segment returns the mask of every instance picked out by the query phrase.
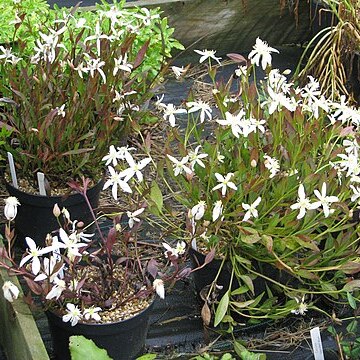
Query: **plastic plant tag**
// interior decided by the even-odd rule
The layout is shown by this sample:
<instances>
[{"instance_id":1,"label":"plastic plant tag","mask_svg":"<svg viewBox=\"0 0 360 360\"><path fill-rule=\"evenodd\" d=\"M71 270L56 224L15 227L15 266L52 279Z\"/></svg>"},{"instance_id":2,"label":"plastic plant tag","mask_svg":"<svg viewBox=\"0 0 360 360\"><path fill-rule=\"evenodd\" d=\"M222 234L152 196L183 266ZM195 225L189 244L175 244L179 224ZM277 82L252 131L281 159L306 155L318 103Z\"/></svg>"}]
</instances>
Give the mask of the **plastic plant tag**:
<instances>
[{"instance_id":1,"label":"plastic plant tag","mask_svg":"<svg viewBox=\"0 0 360 360\"><path fill-rule=\"evenodd\" d=\"M18 188L18 184L17 179L14 162L13 157L13 155L9 152L7 152L8 159L10 171L11 176L12 180L12 185L16 188Z\"/></svg>"},{"instance_id":2,"label":"plastic plant tag","mask_svg":"<svg viewBox=\"0 0 360 360\"><path fill-rule=\"evenodd\" d=\"M312 329L311 328L310 332L314 357L315 360L324 360L324 357L322 343L319 327L316 327Z\"/></svg>"}]
</instances>

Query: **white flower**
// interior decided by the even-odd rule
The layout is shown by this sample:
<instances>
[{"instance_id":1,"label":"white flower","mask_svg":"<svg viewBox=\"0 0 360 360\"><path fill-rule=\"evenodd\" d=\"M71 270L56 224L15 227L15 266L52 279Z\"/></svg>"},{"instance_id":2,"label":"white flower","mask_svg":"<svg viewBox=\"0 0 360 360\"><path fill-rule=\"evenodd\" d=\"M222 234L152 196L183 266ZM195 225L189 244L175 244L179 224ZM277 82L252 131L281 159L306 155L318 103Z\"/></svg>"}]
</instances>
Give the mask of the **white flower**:
<instances>
[{"instance_id":1,"label":"white flower","mask_svg":"<svg viewBox=\"0 0 360 360\"><path fill-rule=\"evenodd\" d=\"M100 58L101 46L101 39L109 39L109 37L105 34L103 34L101 29L100 22L97 22L95 28L95 34L87 37L86 39L85 37L84 44L91 40L96 40L97 49L97 53Z\"/></svg>"},{"instance_id":2,"label":"white flower","mask_svg":"<svg viewBox=\"0 0 360 360\"><path fill-rule=\"evenodd\" d=\"M266 168L270 171L270 175L269 178L273 178L280 170L280 165L278 160L267 155L264 155L264 160L265 158L264 164Z\"/></svg>"},{"instance_id":3,"label":"white flower","mask_svg":"<svg viewBox=\"0 0 360 360\"><path fill-rule=\"evenodd\" d=\"M291 313L298 315L305 315L305 314L308 309L307 305L304 301L304 295L301 300L299 298L295 297L295 299L298 305L298 308L293 310L291 310Z\"/></svg>"},{"instance_id":4,"label":"white flower","mask_svg":"<svg viewBox=\"0 0 360 360\"><path fill-rule=\"evenodd\" d=\"M114 64L113 76L115 76L119 70L123 70L123 71L131 73L133 66L132 64L128 63L127 62L127 54L125 53L124 57L122 56L121 55L118 59L114 58L115 66Z\"/></svg>"},{"instance_id":5,"label":"white flower","mask_svg":"<svg viewBox=\"0 0 360 360\"><path fill-rule=\"evenodd\" d=\"M227 189L228 187L234 190L237 190L237 186L232 182L230 180L234 174L232 173L227 173L225 177L222 175L218 173L215 173L215 176L219 184L214 187L213 187L212 191L214 191L220 189L221 189L222 194L223 198L226 194Z\"/></svg>"},{"instance_id":6,"label":"white flower","mask_svg":"<svg viewBox=\"0 0 360 360\"><path fill-rule=\"evenodd\" d=\"M20 292L18 288L15 284L10 281L5 281L2 287L4 297L7 301L12 302L16 299L18 298Z\"/></svg>"},{"instance_id":7,"label":"white flower","mask_svg":"<svg viewBox=\"0 0 360 360\"><path fill-rule=\"evenodd\" d=\"M133 212L127 211L128 220L128 224L130 229L134 227L135 222L140 222L140 220L137 216L143 213L145 209L146 208L141 208Z\"/></svg>"},{"instance_id":8,"label":"white flower","mask_svg":"<svg viewBox=\"0 0 360 360\"><path fill-rule=\"evenodd\" d=\"M327 189L325 188L327 187L325 182L324 181L322 185L321 194L318 190L314 190L314 192L315 196L320 200L312 204L312 208L315 209L321 206L322 206L324 212L324 216L327 217L334 211L329 209L331 208L330 207L331 203L337 202L339 201L338 197L334 196L327 196L326 193Z\"/></svg>"},{"instance_id":9,"label":"white flower","mask_svg":"<svg viewBox=\"0 0 360 360\"><path fill-rule=\"evenodd\" d=\"M206 202L204 201L200 201L194 206L193 206L190 212L192 217L197 221L201 219L204 216L206 208Z\"/></svg>"},{"instance_id":10,"label":"white flower","mask_svg":"<svg viewBox=\"0 0 360 360\"><path fill-rule=\"evenodd\" d=\"M11 221L14 220L17 214L17 206L20 206L20 202L19 201L16 197L12 196L11 196L5 199L5 201L4 214L7 220Z\"/></svg>"},{"instance_id":11,"label":"white flower","mask_svg":"<svg viewBox=\"0 0 360 360\"><path fill-rule=\"evenodd\" d=\"M103 80L104 84L106 84L106 76L102 68L105 64L106 63L99 58L97 59L89 59L87 62L87 69L90 73L90 76L93 77L95 76L95 71L98 71L101 76Z\"/></svg>"},{"instance_id":12,"label":"white flower","mask_svg":"<svg viewBox=\"0 0 360 360\"><path fill-rule=\"evenodd\" d=\"M223 163L225 158L224 154L223 156L218 150L217 153L217 158L216 158L219 163Z\"/></svg>"},{"instance_id":13,"label":"white flower","mask_svg":"<svg viewBox=\"0 0 360 360\"><path fill-rule=\"evenodd\" d=\"M59 234L61 242L56 241L59 240L56 238L54 244L54 237L53 240L53 247L54 249L56 245L59 249L64 249L67 251L67 255L71 262L76 256L80 257L82 256L80 252L79 251L80 248L88 246L88 244L79 242L78 239L76 232L74 232L69 235L67 234L63 228L59 228Z\"/></svg>"},{"instance_id":14,"label":"white flower","mask_svg":"<svg viewBox=\"0 0 360 360\"><path fill-rule=\"evenodd\" d=\"M46 247L41 249L37 247L35 241L29 237L26 237L25 239L28 246L28 250L27 250L29 254L24 257L21 261L19 265L21 267L30 260L31 260L32 264L32 272L35 276L36 275L40 272L41 266L41 264L39 258L41 256L52 251L53 251L53 247L51 246Z\"/></svg>"},{"instance_id":15,"label":"white flower","mask_svg":"<svg viewBox=\"0 0 360 360\"><path fill-rule=\"evenodd\" d=\"M258 216L258 212L256 208L260 203L261 201L261 197L258 197L251 205L243 203L242 204L243 209L246 210L243 221L247 221L248 220L252 217L257 218Z\"/></svg>"},{"instance_id":16,"label":"white flower","mask_svg":"<svg viewBox=\"0 0 360 360\"><path fill-rule=\"evenodd\" d=\"M112 145L109 147L109 151L108 155L104 156L102 159L102 161L106 161L105 166L109 165L111 162L113 166L116 166L118 163L119 155L119 151L114 147L116 146Z\"/></svg>"},{"instance_id":17,"label":"white flower","mask_svg":"<svg viewBox=\"0 0 360 360\"><path fill-rule=\"evenodd\" d=\"M123 191L128 193L132 193L132 191L128 183L123 180L122 179L119 173L116 172L112 166L108 166L108 169L110 173L110 177L105 183L103 189L104 190L111 186L112 186L112 194L114 199L117 200L118 198L118 187L120 187Z\"/></svg>"},{"instance_id":18,"label":"white flower","mask_svg":"<svg viewBox=\"0 0 360 360\"><path fill-rule=\"evenodd\" d=\"M178 176L178 175L183 173L184 172L191 175L192 171L189 167L186 166L187 162L188 164L189 157L187 156L183 157L180 161L175 158L172 156L167 154L167 156L171 161L173 164L173 166L174 176Z\"/></svg>"},{"instance_id":19,"label":"white flower","mask_svg":"<svg viewBox=\"0 0 360 360\"><path fill-rule=\"evenodd\" d=\"M299 213L297 217L297 219L300 219L304 217L306 213L306 210L312 209L312 207L310 203L310 200L306 197L304 188L303 184L300 184L298 190L298 199L297 203L294 204L289 207L293 210L299 209Z\"/></svg>"},{"instance_id":20,"label":"white flower","mask_svg":"<svg viewBox=\"0 0 360 360\"><path fill-rule=\"evenodd\" d=\"M353 193L351 197L351 201L353 202L358 201L358 200L360 197L360 188L358 187L353 186L355 185L350 185L351 190L352 188Z\"/></svg>"},{"instance_id":21,"label":"white flower","mask_svg":"<svg viewBox=\"0 0 360 360\"><path fill-rule=\"evenodd\" d=\"M195 149L194 151L189 151L189 155L188 153L189 158L190 166L193 171L196 163L197 164L202 167L205 168L205 165L201 159L203 159L207 157L209 155L205 153L198 153L201 148L201 145L198 145Z\"/></svg>"},{"instance_id":22,"label":"white flower","mask_svg":"<svg viewBox=\"0 0 360 360\"><path fill-rule=\"evenodd\" d=\"M245 65L240 66L235 70L235 74L237 77L246 76L247 74L247 66Z\"/></svg>"},{"instance_id":23,"label":"white flower","mask_svg":"<svg viewBox=\"0 0 360 360\"><path fill-rule=\"evenodd\" d=\"M264 107L264 105L268 105L268 110L270 115L274 113L276 111L281 111L283 106L284 107L293 113L296 109L297 105L296 99L288 97L287 95L282 92L278 92L274 91L271 87L266 88L270 97L262 103L260 107Z\"/></svg>"},{"instance_id":24,"label":"white flower","mask_svg":"<svg viewBox=\"0 0 360 360\"><path fill-rule=\"evenodd\" d=\"M183 254L185 251L186 247L186 243L183 241L178 241L176 247L174 248L169 245L166 243L162 243L163 246L166 250L164 254L167 259L169 256L173 256L177 258L178 256Z\"/></svg>"},{"instance_id":25,"label":"white flower","mask_svg":"<svg viewBox=\"0 0 360 360\"><path fill-rule=\"evenodd\" d=\"M66 114L64 110L65 106L65 104L64 104L59 107L61 108L56 108L57 112L57 115L62 117L64 118Z\"/></svg>"},{"instance_id":26,"label":"white flower","mask_svg":"<svg viewBox=\"0 0 360 360\"><path fill-rule=\"evenodd\" d=\"M178 255L181 255L185 253L186 247L186 243L183 241L178 241L176 246L175 250Z\"/></svg>"},{"instance_id":27,"label":"white flower","mask_svg":"<svg viewBox=\"0 0 360 360\"><path fill-rule=\"evenodd\" d=\"M171 127L175 127L176 124L176 120L175 115L177 114L186 113L188 112L184 109L176 109L174 105L173 104L169 104L165 105L164 103L164 107L161 109L164 111L163 118L166 120L168 120L171 126Z\"/></svg>"},{"instance_id":28,"label":"white flower","mask_svg":"<svg viewBox=\"0 0 360 360\"><path fill-rule=\"evenodd\" d=\"M54 284L52 288L50 291L46 296L46 299L49 300L54 299L58 300L62 293L66 288L66 284L64 280L58 279L60 278L55 277L54 282L55 286Z\"/></svg>"},{"instance_id":29,"label":"white flower","mask_svg":"<svg viewBox=\"0 0 360 360\"><path fill-rule=\"evenodd\" d=\"M84 310L83 315L86 320L94 320L98 322L101 321L101 316L97 313L103 310L99 307L91 307Z\"/></svg>"},{"instance_id":30,"label":"white flower","mask_svg":"<svg viewBox=\"0 0 360 360\"><path fill-rule=\"evenodd\" d=\"M171 66L171 68L174 74L176 79L178 79L187 71L184 68L184 66L180 67L175 66Z\"/></svg>"},{"instance_id":31,"label":"white flower","mask_svg":"<svg viewBox=\"0 0 360 360\"><path fill-rule=\"evenodd\" d=\"M159 279L155 279L153 282L153 287L156 292L161 299L164 299L165 297L165 290L163 280Z\"/></svg>"},{"instance_id":32,"label":"white flower","mask_svg":"<svg viewBox=\"0 0 360 360\"><path fill-rule=\"evenodd\" d=\"M150 157L143 159L139 162L135 162L133 158L129 152L125 153L125 158L129 166L127 169L120 172L119 176L124 178L124 181L127 183L135 174L136 176L138 181L141 182L143 181L143 175L141 171L143 169L151 162L151 158Z\"/></svg>"},{"instance_id":33,"label":"white flower","mask_svg":"<svg viewBox=\"0 0 360 360\"><path fill-rule=\"evenodd\" d=\"M216 202L212 212L212 221L215 222L221 215L223 211L223 205L221 200L220 200L216 201Z\"/></svg>"},{"instance_id":34,"label":"white flower","mask_svg":"<svg viewBox=\"0 0 360 360\"><path fill-rule=\"evenodd\" d=\"M272 57L271 59L271 54L272 52L279 53L279 51L271 47L264 41L263 41L258 37L254 46L253 45L253 50L250 52L248 56L251 61L252 64L256 64L258 67L261 59L261 65L263 70L265 70L267 66L267 65L271 65Z\"/></svg>"},{"instance_id":35,"label":"white flower","mask_svg":"<svg viewBox=\"0 0 360 360\"><path fill-rule=\"evenodd\" d=\"M245 113L243 109L241 109L239 113L235 115L232 114L228 112L225 113L225 118L227 119L222 119L216 120L220 125L225 126L230 126L233 134L236 138L239 138L239 135L242 134L241 123L245 115Z\"/></svg>"},{"instance_id":36,"label":"white flower","mask_svg":"<svg viewBox=\"0 0 360 360\"><path fill-rule=\"evenodd\" d=\"M216 61L220 66L222 62L218 61L222 58L215 56L216 51L214 50L209 50L205 49L205 50L195 50L193 51L200 55L201 55L201 57L199 61L199 63L203 63L206 60L211 58L212 59Z\"/></svg>"},{"instance_id":37,"label":"white flower","mask_svg":"<svg viewBox=\"0 0 360 360\"><path fill-rule=\"evenodd\" d=\"M69 303L66 305L67 309L67 314L66 314L62 317L62 321L65 322L71 322L71 326L75 326L81 318L82 317L81 310L75 305L71 303Z\"/></svg>"},{"instance_id":38,"label":"white flower","mask_svg":"<svg viewBox=\"0 0 360 360\"><path fill-rule=\"evenodd\" d=\"M197 101L199 102L189 102L185 104L190 108L187 113L191 113L195 112L200 111L200 123L203 123L205 119L206 115L209 120L213 119L212 118L212 110L208 104L202 101Z\"/></svg>"},{"instance_id":39,"label":"white flower","mask_svg":"<svg viewBox=\"0 0 360 360\"><path fill-rule=\"evenodd\" d=\"M146 14L145 15L137 14L139 13L134 13L133 16L138 18L142 20L144 25L147 26L149 26L150 25L152 20L155 19L159 18L161 16L158 14L154 14L152 15L149 9L145 8L141 8L141 11Z\"/></svg>"},{"instance_id":40,"label":"white flower","mask_svg":"<svg viewBox=\"0 0 360 360\"><path fill-rule=\"evenodd\" d=\"M63 277L63 271L64 265L61 266L58 270L54 272L55 266L57 265L58 261L60 258L56 256L51 256L50 259L46 256L43 260L43 271L38 274L34 279L34 281L42 281L48 278L51 283L52 283L57 276Z\"/></svg>"}]
</instances>

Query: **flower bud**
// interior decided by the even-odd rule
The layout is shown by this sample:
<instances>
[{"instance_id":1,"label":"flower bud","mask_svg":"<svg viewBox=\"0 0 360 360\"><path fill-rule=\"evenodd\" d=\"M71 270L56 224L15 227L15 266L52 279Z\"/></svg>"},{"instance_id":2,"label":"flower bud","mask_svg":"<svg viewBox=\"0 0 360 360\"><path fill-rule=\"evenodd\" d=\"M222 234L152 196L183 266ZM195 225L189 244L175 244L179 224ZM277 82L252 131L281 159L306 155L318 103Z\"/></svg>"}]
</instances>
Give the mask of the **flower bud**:
<instances>
[{"instance_id":1,"label":"flower bud","mask_svg":"<svg viewBox=\"0 0 360 360\"><path fill-rule=\"evenodd\" d=\"M153 287L160 298L163 299L165 298L165 290L163 280L159 279L155 279L153 283Z\"/></svg>"},{"instance_id":2,"label":"flower bud","mask_svg":"<svg viewBox=\"0 0 360 360\"><path fill-rule=\"evenodd\" d=\"M72 221L70 219L70 214L68 210L64 207L61 212L68 221Z\"/></svg>"},{"instance_id":3,"label":"flower bud","mask_svg":"<svg viewBox=\"0 0 360 360\"><path fill-rule=\"evenodd\" d=\"M257 161L254 159L250 161L252 162L250 163L251 167L255 168L257 165Z\"/></svg>"},{"instance_id":4,"label":"flower bud","mask_svg":"<svg viewBox=\"0 0 360 360\"><path fill-rule=\"evenodd\" d=\"M11 221L14 220L17 214L17 206L21 205L20 204L20 203L16 197L11 196L6 199L5 200L4 214L7 220Z\"/></svg>"},{"instance_id":5,"label":"flower bud","mask_svg":"<svg viewBox=\"0 0 360 360\"><path fill-rule=\"evenodd\" d=\"M61 215L61 211L57 203L56 203L53 208L53 214L55 217L59 217Z\"/></svg>"},{"instance_id":6,"label":"flower bud","mask_svg":"<svg viewBox=\"0 0 360 360\"><path fill-rule=\"evenodd\" d=\"M10 281L5 281L5 282L2 288L5 299L9 301L9 302L13 302L14 300L18 298L19 294L19 290L15 284L14 284Z\"/></svg>"}]
</instances>

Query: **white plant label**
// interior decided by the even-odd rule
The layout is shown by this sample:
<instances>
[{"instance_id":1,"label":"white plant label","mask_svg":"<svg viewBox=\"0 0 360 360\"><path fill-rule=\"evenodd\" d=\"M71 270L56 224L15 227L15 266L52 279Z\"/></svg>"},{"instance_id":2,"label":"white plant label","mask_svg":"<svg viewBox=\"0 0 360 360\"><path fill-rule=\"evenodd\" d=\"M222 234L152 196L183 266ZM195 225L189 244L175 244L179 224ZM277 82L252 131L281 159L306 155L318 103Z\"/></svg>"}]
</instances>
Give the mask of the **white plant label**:
<instances>
[{"instance_id":1,"label":"white plant label","mask_svg":"<svg viewBox=\"0 0 360 360\"><path fill-rule=\"evenodd\" d=\"M316 327L312 329L311 328L310 332L314 357L315 360L324 360L324 357L322 343L319 327Z\"/></svg>"}]
</instances>

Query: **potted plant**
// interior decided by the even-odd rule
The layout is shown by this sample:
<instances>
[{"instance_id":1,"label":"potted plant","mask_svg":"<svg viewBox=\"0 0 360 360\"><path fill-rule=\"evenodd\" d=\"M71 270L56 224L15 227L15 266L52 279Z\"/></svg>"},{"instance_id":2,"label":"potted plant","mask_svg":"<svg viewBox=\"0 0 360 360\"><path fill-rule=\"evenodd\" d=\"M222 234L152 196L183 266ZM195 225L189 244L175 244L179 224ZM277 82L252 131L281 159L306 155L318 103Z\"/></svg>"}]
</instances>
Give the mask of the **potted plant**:
<instances>
[{"instance_id":1,"label":"potted plant","mask_svg":"<svg viewBox=\"0 0 360 360\"><path fill-rule=\"evenodd\" d=\"M166 21L160 19L158 10L136 9L122 10L123 1L111 5L103 3L94 13L84 14L76 9L49 15L49 21L35 31L34 39L24 42L19 38L13 48L4 46L0 48L1 101L4 106L1 113L2 123L12 130L11 142L2 148L12 154L19 179L18 184L8 177L8 189L12 196L20 197L22 192L38 193L37 172L46 179L40 196L24 195L17 219L18 234L31 236L38 242L57 224L53 221L41 231L40 226L44 218L50 219L51 210L55 203L61 203L68 208L74 201L79 208L72 211L75 217L87 209L80 196L73 201L69 197L67 201L63 198L68 192L67 182L85 176L91 179L95 190L101 189L102 172L98 164L107 153L110 144L115 140L121 145L126 145L126 134L140 122L147 118L147 103L152 96L151 88L171 48L177 44L167 33L164 37L164 46L159 46L162 33L168 30ZM38 200L39 216L26 225L25 212ZM28 32L32 33L32 22L25 21L15 26L14 37L20 27L28 26ZM96 207L99 191L93 191L95 195L89 194L92 206ZM43 197L44 193L58 196L48 201ZM92 219L89 213L82 219L87 223Z\"/></svg>"},{"instance_id":2,"label":"potted plant","mask_svg":"<svg viewBox=\"0 0 360 360\"><path fill-rule=\"evenodd\" d=\"M63 211L56 205L53 210L54 215L59 221L59 228L46 236L45 247L39 248L31 237L26 237L27 249L19 262L14 259L13 245L15 236L12 222L16 217L19 204L17 199L13 197L7 198L4 212L8 220L5 231L6 244L1 250L0 266L6 269L12 274L22 277L32 293L40 297L48 318L54 346L54 352L57 359L70 359L69 348L69 337L73 335L82 335L94 341L96 345L107 350L110 357L123 360L132 359L139 354L144 346L147 331L149 314L153 305L155 292L164 299L166 285L172 286L176 281L187 276L191 272L184 261L185 244L179 241L174 249L168 242L163 244L141 237L141 225L147 217L146 209L152 202L151 184L143 180L151 159L127 151L125 159L119 161L118 168L110 167L111 175L104 186L112 186L112 193L117 200L118 191L122 191L122 200L110 215L112 221L110 226L101 226L100 221L104 216L96 218L87 195L88 179L84 179L82 184L72 182L71 187L83 196L93 216L98 236L88 233L81 222L71 219L67 211ZM9 282L3 289L5 298L10 301L18 296L17 288ZM119 171L121 175L116 180L114 174ZM64 222L60 222L60 217L64 217ZM132 164L137 164L135 171Z\"/></svg>"},{"instance_id":3,"label":"potted plant","mask_svg":"<svg viewBox=\"0 0 360 360\"><path fill-rule=\"evenodd\" d=\"M285 77L290 72L271 68L271 54L278 51L258 38L248 60L237 54L228 54L239 66L229 79L224 79L218 71L220 60L214 51L196 51L207 68L206 76L212 81L204 84L209 91L198 93L193 89L187 102L178 108L171 104L157 104L168 129L165 147L166 156L159 172L175 203L166 215L172 220L168 230L185 239L190 246L204 255L196 255L201 269L207 269L207 263L216 255L220 266L208 284L204 298L207 309L203 311L209 323L208 305L216 299L215 326L222 321L232 324L234 313L243 320L277 319L294 313L304 315L309 308L326 313L322 300L334 302L343 300L353 306L359 295L359 282L352 277L360 271L357 259L359 237L357 223L354 219L359 197L359 174L358 141L359 111L341 103L329 100L320 92L320 84L311 76L305 86L297 87ZM180 112L188 115L185 130L179 129L177 122ZM258 66L265 72L265 79L255 82ZM218 286L223 287L220 298L211 296ZM227 266L227 278L222 284L218 281ZM201 256L206 262L201 266Z\"/></svg>"}]
</instances>

